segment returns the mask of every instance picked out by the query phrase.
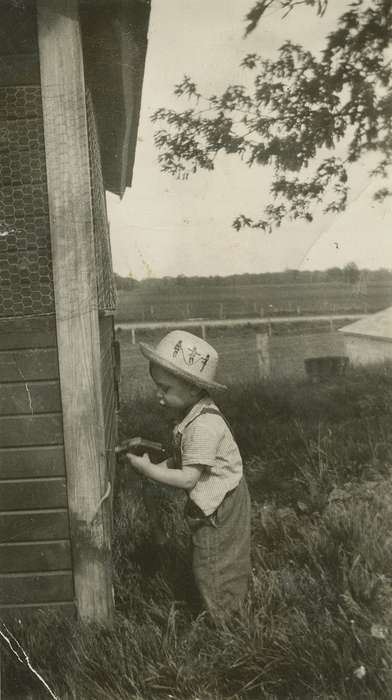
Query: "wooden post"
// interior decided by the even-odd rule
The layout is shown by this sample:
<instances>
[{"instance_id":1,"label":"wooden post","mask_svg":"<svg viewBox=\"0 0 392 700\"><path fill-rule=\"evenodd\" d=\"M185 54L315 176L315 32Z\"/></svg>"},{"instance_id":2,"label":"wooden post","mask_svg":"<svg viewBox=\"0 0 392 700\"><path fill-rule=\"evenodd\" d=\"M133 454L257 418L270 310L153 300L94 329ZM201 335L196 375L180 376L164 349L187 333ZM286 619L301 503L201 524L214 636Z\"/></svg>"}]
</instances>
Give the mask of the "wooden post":
<instances>
[{"instance_id":1,"label":"wooden post","mask_svg":"<svg viewBox=\"0 0 392 700\"><path fill-rule=\"evenodd\" d=\"M205 341L206 337L206 327L203 323L201 326L202 337Z\"/></svg>"},{"instance_id":2,"label":"wooden post","mask_svg":"<svg viewBox=\"0 0 392 700\"><path fill-rule=\"evenodd\" d=\"M77 0L37 0L38 30L47 173L60 379L61 388L68 499L73 555L75 594L79 613L82 618L105 622L110 619L113 605L111 576L110 499L106 498L108 483L105 449L103 404L100 370L100 350L87 125L82 47Z\"/></svg>"},{"instance_id":3,"label":"wooden post","mask_svg":"<svg viewBox=\"0 0 392 700\"><path fill-rule=\"evenodd\" d=\"M256 333L256 349L258 361L259 373L260 379L270 378L271 373L271 368L269 346L270 340L269 342L270 335L265 333Z\"/></svg>"},{"instance_id":4,"label":"wooden post","mask_svg":"<svg viewBox=\"0 0 392 700\"><path fill-rule=\"evenodd\" d=\"M136 343L136 333L135 328L132 328L131 330L132 340L132 344L135 345Z\"/></svg>"}]
</instances>

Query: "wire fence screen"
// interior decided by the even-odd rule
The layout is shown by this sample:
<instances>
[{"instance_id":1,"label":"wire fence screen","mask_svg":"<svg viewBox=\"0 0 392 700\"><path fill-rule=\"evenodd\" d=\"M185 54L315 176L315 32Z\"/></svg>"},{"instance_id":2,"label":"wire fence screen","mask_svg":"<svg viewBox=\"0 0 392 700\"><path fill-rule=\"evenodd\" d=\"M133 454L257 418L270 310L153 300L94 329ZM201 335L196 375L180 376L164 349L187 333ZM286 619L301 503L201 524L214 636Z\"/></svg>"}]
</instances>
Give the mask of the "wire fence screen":
<instances>
[{"instance_id":1,"label":"wire fence screen","mask_svg":"<svg viewBox=\"0 0 392 700\"><path fill-rule=\"evenodd\" d=\"M110 241L110 233L107 214L105 193L103 183L101 160L96 123L92 101L89 92L87 92L87 117L89 144L92 207L93 217L97 284L98 304L99 311L114 311L116 307L116 293L114 282Z\"/></svg>"},{"instance_id":2,"label":"wire fence screen","mask_svg":"<svg viewBox=\"0 0 392 700\"><path fill-rule=\"evenodd\" d=\"M41 91L39 86L0 87L0 318L53 314L55 310L45 152L45 143ZM91 184L97 288L97 303L99 311L113 311L116 305L116 295L114 286L109 231L99 149L92 101L87 94L87 107ZM61 149L61 128L55 136Z\"/></svg>"},{"instance_id":3,"label":"wire fence screen","mask_svg":"<svg viewBox=\"0 0 392 700\"><path fill-rule=\"evenodd\" d=\"M40 88L36 86L0 87L0 317L36 315L54 312L54 298L46 174L43 120Z\"/></svg>"}]
</instances>

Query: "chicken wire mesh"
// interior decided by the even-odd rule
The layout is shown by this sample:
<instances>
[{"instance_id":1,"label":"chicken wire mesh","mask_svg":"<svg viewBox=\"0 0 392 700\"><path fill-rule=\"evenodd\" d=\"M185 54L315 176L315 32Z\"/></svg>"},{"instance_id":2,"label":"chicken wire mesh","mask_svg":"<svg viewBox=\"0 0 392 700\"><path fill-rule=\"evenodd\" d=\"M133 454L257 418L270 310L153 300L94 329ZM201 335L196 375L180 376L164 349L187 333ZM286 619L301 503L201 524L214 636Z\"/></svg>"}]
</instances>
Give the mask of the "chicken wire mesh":
<instances>
[{"instance_id":1,"label":"chicken wire mesh","mask_svg":"<svg viewBox=\"0 0 392 700\"><path fill-rule=\"evenodd\" d=\"M0 318L49 314L55 312L45 153L41 91L39 86L17 86L13 87L0 87ZM116 301L113 277L108 223L102 177L99 148L91 99L87 98L90 162L98 304L99 311L114 310Z\"/></svg>"},{"instance_id":2,"label":"chicken wire mesh","mask_svg":"<svg viewBox=\"0 0 392 700\"><path fill-rule=\"evenodd\" d=\"M54 300L46 178L43 124L40 89L36 86L0 87L0 317L35 315L54 312Z\"/></svg>"},{"instance_id":3,"label":"chicken wire mesh","mask_svg":"<svg viewBox=\"0 0 392 700\"><path fill-rule=\"evenodd\" d=\"M95 116L90 94L87 90L87 96L86 100L90 163L92 207L93 215L95 250L98 302L99 311L114 311L116 307L116 293L114 283L110 242L110 233L107 215L105 193L104 189L100 154Z\"/></svg>"}]
</instances>

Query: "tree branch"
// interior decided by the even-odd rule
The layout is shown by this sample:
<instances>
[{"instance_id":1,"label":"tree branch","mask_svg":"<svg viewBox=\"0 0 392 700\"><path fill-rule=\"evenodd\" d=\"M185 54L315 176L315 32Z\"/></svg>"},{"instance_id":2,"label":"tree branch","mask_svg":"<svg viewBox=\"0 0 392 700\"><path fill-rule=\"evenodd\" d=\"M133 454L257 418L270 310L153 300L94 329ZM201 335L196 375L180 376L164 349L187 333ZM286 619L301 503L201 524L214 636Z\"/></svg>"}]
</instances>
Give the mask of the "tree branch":
<instances>
[{"instance_id":1,"label":"tree branch","mask_svg":"<svg viewBox=\"0 0 392 700\"><path fill-rule=\"evenodd\" d=\"M152 119L165 125L155 135L162 170L183 179L201 168L213 170L217 153L237 154L249 166L271 166L273 175L271 190L272 203L267 205L262 217L257 222L242 213L234 222L234 227L253 226L266 230L280 225L284 218L311 221L313 217L312 208L322 203L326 212L345 210L348 192L348 176L347 165L356 161L369 151L381 153L380 163L370 174L385 178L392 166L392 67L387 52L392 40L392 0L370 0L366 3L353 3L341 17L335 30L328 35L322 56L316 57L299 45L286 41L280 48L276 60L266 60L255 54L250 54L241 62L244 70L253 72L253 85L249 88L239 85L231 85L219 96L203 97L194 82L188 76L175 88L176 95L193 101L196 107L180 111L160 109L153 115ZM257 22L268 7L274 4L290 12L300 4L314 6L321 15L325 10L328 0L264 0L253 7L252 21ZM390 193L384 186L375 196L380 201ZM332 155L338 143L340 158ZM197 107L202 99L203 109Z\"/></svg>"}]
</instances>

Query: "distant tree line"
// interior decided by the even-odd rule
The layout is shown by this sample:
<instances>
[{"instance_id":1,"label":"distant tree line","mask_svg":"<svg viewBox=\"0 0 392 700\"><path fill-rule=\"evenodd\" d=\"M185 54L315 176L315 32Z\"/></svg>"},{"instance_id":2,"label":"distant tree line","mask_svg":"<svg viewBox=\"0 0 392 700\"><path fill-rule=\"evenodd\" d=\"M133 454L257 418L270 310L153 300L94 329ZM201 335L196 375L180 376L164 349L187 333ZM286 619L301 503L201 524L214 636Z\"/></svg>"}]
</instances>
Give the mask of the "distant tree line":
<instances>
[{"instance_id":1,"label":"distant tree line","mask_svg":"<svg viewBox=\"0 0 392 700\"><path fill-rule=\"evenodd\" d=\"M309 270L288 269L278 272L248 273L223 276L191 276L179 275L175 277L166 276L161 278L151 278L138 280L130 276L125 277L115 274L115 283L118 290L154 290L158 289L167 290L176 287L209 286L214 287L218 286L267 285L336 283L349 284L372 282L392 282L392 270L385 268L381 268L377 270L360 269L353 261L342 267L332 267L325 270Z\"/></svg>"}]
</instances>

